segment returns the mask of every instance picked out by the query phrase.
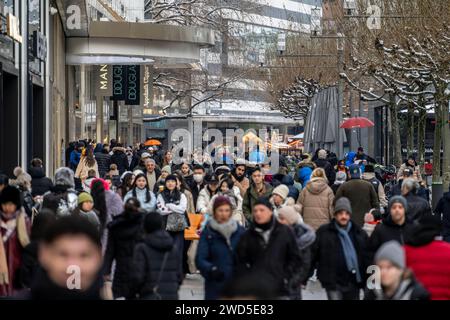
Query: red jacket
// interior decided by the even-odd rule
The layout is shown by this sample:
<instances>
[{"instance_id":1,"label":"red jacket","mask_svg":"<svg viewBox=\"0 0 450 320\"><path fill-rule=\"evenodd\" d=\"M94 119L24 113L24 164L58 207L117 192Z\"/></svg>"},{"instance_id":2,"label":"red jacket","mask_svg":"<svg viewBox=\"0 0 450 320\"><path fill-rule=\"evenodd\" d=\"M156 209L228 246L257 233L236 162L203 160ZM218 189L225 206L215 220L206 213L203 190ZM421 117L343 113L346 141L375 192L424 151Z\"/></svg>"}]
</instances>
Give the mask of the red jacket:
<instances>
[{"instance_id":1,"label":"red jacket","mask_svg":"<svg viewBox=\"0 0 450 320\"><path fill-rule=\"evenodd\" d=\"M422 283L425 288L430 292L432 300L450 300L450 243L442 241L435 240L425 246L416 247L405 245L406 259L408 267L413 270L418 281Z\"/></svg>"}]
</instances>

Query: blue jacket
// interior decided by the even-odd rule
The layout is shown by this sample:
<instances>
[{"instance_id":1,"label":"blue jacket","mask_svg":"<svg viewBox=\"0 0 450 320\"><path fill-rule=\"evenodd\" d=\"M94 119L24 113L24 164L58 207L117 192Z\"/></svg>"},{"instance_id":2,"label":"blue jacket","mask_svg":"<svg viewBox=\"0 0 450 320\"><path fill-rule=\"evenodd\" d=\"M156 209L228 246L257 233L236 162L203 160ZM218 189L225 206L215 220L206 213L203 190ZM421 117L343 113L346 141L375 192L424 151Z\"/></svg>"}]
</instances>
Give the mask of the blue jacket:
<instances>
[{"instance_id":1,"label":"blue jacket","mask_svg":"<svg viewBox=\"0 0 450 320\"><path fill-rule=\"evenodd\" d=\"M303 166L305 167L300 168L298 172L298 175L299 181L302 185L304 188L309 181L313 170L312 168L308 166Z\"/></svg>"},{"instance_id":2,"label":"blue jacket","mask_svg":"<svg viewBox=\"0 0 450 320\"><path fill-rule=\"evenodd\" d=\"M237 230L231 235L231 249L228 245L224 237L219 233L211 228L208 223L203 231L202 231L197 251L196 260L196 266L200 271L205 280L205 300L212 300L217 299L220 295L224 285L233 275L234 251L245 229L239 225ZM220 281L211 278L211 270L214 266L224 273L224 278Z\"/></svg>"},{"instance_id":3,"label":"blue jacket","mask_svg":"<svg viewBox=\"0 0 450 320\"><path fill-rule=\"evenodd\" d=\"M299 191L294 185L294 179L289 175L285 175L282 180L282 184L286 185L289 189L288 197L292 197L296 202L299 196Z\"/></svg>"},{"instance_id":4,"label":"blue jacket","mask_svg":"<svg viewBox=\"0 0 450 320\"><path fill-rule=\"evenodd\" d=\"M352 151L348 153L346 159L345 165L348 167L350 167L351 164L353 164L356 156L356 153Z\"/></svg>"},{"instance_id":5,"label":"blue jacket","mask_svg":"<svg viewBox=\"0 0 450 320\"><path fill-rule=\"evenodd\" d=\"M71 169L76 170L77 167L80 161L81 155L81 153L75 150L73 150L70 155L70 165Z\"/></svg>"}]
</instances>

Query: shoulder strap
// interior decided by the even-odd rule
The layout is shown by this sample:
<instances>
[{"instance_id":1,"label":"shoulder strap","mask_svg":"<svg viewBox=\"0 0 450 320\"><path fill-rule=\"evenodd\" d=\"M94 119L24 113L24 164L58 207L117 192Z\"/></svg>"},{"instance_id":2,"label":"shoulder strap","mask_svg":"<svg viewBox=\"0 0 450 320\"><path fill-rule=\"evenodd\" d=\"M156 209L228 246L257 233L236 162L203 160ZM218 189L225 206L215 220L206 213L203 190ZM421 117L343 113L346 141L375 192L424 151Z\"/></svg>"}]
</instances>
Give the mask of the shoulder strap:
<instances>
[{"instance_id":1,"label":"shoulder strap","mask_svg":"<svg viewBox=\"0 0 450 320\"><path fill-rule=\"evenodd\" d=\"M154 287L153 288L153 293L157 294L158 293L159 285L160 282L162 277L162 274L164 270L170 251L169 251L165 253L163 260L158 276L157 280Z\"/></svg>"}]
</instances>

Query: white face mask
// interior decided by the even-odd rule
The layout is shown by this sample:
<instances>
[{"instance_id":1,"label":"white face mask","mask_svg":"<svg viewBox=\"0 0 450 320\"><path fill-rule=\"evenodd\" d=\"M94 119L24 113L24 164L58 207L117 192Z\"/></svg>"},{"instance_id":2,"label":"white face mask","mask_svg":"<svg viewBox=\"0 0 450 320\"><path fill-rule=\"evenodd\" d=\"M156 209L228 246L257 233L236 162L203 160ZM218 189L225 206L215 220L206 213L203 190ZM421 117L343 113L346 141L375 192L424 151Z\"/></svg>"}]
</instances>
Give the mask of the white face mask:
<instances>
[{"instance_id":1,"label":"white face mask","mask_svg":"<svg viewBox=\"0 0 450 320\"><path fill-rule=\"evenodd\" d=\"M198 183L201 183L203 180L203 175L201 174L194 174L193 177L194 181Z\"/></svg>"}]
</instances>

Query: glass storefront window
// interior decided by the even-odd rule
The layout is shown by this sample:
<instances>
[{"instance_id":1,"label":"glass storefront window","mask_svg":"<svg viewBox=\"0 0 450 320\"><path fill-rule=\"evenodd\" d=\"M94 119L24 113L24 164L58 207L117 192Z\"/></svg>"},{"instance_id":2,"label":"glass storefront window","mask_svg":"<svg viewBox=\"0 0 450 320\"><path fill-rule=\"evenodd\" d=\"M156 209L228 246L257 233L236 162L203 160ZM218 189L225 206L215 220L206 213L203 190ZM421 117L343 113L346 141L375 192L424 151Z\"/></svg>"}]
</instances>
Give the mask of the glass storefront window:
<instances>
[{"instance_id":1,"label":"glass storefront window","mask_svg":"<svg viewBox=\"0 0 450 320\"><path fill-rule=\"evenodd\" d=\"M12 39L4 35L0 35L0 55L12 61L14 60L14 43ZM2 29L6 27L7 20L6 19L8 13L14 14L14 0L0 0L0 14Z\"/></svg>"},{"instance_id":2,"label":"glass storefront window","mask_svg":"<svg viewBox=\"0 0 450 320\"><path fill-rule=\"evenodd\" d=\"M29 19L28 23L29 29L29 36L31 40L34 31L41 31L41 5L39 0L31 0L28 7L29 15ZM29 58L30 71L39 75L41 74L41 61L31 55Z\"/></svg>"}]
</instances>

